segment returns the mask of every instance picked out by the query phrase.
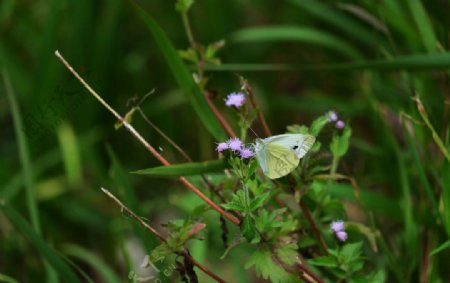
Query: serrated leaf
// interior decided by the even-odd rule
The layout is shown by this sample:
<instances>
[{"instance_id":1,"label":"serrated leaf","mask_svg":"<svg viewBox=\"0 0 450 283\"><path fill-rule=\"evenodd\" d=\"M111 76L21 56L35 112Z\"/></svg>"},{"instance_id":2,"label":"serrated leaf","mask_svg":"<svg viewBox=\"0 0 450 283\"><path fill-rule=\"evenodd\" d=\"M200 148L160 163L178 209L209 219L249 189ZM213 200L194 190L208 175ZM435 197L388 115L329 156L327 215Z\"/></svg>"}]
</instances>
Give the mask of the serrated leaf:
<instances>
[{"instance_id":1,"label":"serrated leaf","mask_svg":"<svg viewBox=\"0 0 450 283\"><path fill-rule=\"evenodd\" d=\"M144 169L130 172L136 174L140 174L152 176L184 176L204 174L218 172L230 167L224 158L219 160L201 162L181 163L168 166L161 166Z\"/></svg>"},{"instance_id":2,"label":"serrated leaf","mask_svg":"<svg viewBox=\"0 0 450 283\"><path fill-rule=\"evenodd\" d=\"M291 126L287 126L287 129L288 133L299 134L308 134L309 132L309 128L307 126L303 125L289 125Z\"/></svg>"},{"instance_id":3,"label":"serrated leaf","mask_svg":"<svg viewBox=\"0 0 450 283\"><path fill-rule=\"evenodd\" d=\"M256 198L251 201L249 210L252 211L253 211L257 209L263 205L267 201L271 194L270 192L267 192Z\"/></svg>"},{"instance_id":4,"label":"serrated leaf","mask_svg":"<svg viewBox=\"0 0 450 283\"><path fill-rule=\"evenodd\" d=\"M339 265L338 264L334 256L319 256L312 259L309 259L308 262L311 265L315 266L319 266L335 268Z\"/></svg>"},{"instance_id":5,"label":"serrated leaf","mask_svg":"<svg viewBox=\"0 0 450 283\"><path fill-rule=\"evenodd\" d=\"M254 267L257 275L265 279L269 279L273 282L298 282L292 275L288 273L280 266L273 261L271 252L266 248L260 247L249 257L245 265L245 269L250 269L248 268Z\"/></svg>"},{"instance_id":6,"label":"serrated leaf","mask_svg":"<svg viewBox=\"0 0 450 283\"><path fill-rule=\"evenodd\" d=\"M298 243L299 248L305 248L313 246L317 244L317 242L314 238L304 235L302 235L299 240Z\"/></svg>"},{"instance_id":7,"label":"serrated leaf","mask_svg":"<svg viewBox=\"0 0 450 283\"><path fill-rule=\"evenodd\" d=\"M329 123L329 118L327 113L326 115L324 115L320 116L313 121L310 128L309 133L312 135L317 136L325 125Z\"/></svg>"},{"instance_id":8,"label":"serrated leaf","mask_svg":"<svg viewBox=\"0 0 450 283\"><path fill-rule=\"evenodd\" d=\"M226 204L222 204L221 206L228 210L233 210L243 212L245 212L245 207L243 207L240 203L236 202L230 202Z\"/></svg>"},{"instance_id":9,"label":"serrated leaf","mask_svg":"<svg viewBox=\"0 0 450 283\"><path fill-rule=\"evenodd\" d=\"M297 248L296 244L291 243L282 246L277 249L277 255L279 259L289 266L291 266L296 262L298 254Z\"/></svg>"},{"instance_id":10,"label":"serrated leaf","mask_svg":"<svg viewBox=\"0 0 450 283\"><path fill-rule=\"evenodd\" d=\"M257 235L257 233L254 219L249 215L246 215L244 218L242 223L241 226L242 235L245 237L248 242L252 242L252 241Z\"/></svg>"},{"instance_id":11,"label":"serrated leaf","mask_svg":"<svg viewBox=\"0 0 450 283\"><path fill-rule=\"evenodd\" d=\"M351 130L349 127L345 127L344 131L343 131L342 135L338 136L334 136L332 141L330 145L330 149L333 155L339 158L345 155L348 149L349 145L349 141L351 134Z\"/></svg>"},{"instance_id":12,"label":"serrated leaf","mask_svg":"<svg viewBox=\"0 0 450 283\"><path fill-rule=\"evenodd\" d=\"M353 262L358 260L359 259L362 252L362 242L358 242L356 243L349 243L343 246L340 253L339 257L342 262L347 264L351 264Z\"/></svg>"}]
</instances>

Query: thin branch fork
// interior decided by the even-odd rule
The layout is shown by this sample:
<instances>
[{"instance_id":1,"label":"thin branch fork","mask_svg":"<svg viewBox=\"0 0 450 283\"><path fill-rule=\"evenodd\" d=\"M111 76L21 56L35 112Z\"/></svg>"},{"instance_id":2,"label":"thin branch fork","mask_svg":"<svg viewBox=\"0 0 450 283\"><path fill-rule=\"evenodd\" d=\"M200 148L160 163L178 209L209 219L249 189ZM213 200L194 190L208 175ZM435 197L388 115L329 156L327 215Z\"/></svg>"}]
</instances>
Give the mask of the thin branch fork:
<instances>
[{"instance_id":1,"label":"thin branch fork","mask_svg":"<svg viewBox=\"0 0 450 283\"><path fill-rule=\"evenodd\" d=\"M100 95L95 92L73 68L56 49L55 54L72 74L76 77L85 88L106 108L131 132L133 136L139 140L151 154L157 158L164 166L170 166L171 164L140 135L140 133L109 105ZM179 179L182 183L192 191L214 209L226 218L238 226L240 224L240 220L236 217L222 208L205 195L197 188L184 177L180 175Z\"/></svg>"},{"instance_id":2,"label":"thin branch fork","mask_svg":"<svg viewBox=\"0 0 450 283\"><path fill-rule=\"evenodd\" d=\"M263 116L261 111L258 107L256 101L253 91L250 86L247 80L242 77L240 77L243 90L248 94L252 107L257 111L257 115L258 119L262 126L265 134L267 137L272 136L272 134Z\"/></svg>"},{"instance_id":3,"label":"thin branch fork","mask_svg":"<svg viewBox=\"0 0 450 283\"><path fill-rule=\"evenodd\" d=\"M141 224L145 228L158 237L162 242L167 243L166 239L157 231L147 223L143 219L137 215L130 209L126 206L115 196L109 191L107 189L101 188L104 193L118 204L122 211L124 211ZM225 281L211 271L206 267L198 262L191 256L187 252L183 251L181 252L177 253L181 255L192 264L197 267L201 270L206 274L218 282L225 283Z\"/></svg>"}]
</instances>

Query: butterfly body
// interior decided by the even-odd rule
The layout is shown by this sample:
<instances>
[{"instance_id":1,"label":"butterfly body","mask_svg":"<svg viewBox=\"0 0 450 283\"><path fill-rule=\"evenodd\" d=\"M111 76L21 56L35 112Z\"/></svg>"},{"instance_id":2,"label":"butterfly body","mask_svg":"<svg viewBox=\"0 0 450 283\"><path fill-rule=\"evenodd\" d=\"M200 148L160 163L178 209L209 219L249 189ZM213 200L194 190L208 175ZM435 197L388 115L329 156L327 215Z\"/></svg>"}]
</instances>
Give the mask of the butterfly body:
<instances>
[{"instance_id":1,"label":"butterfly body","mask_svg":"<svg viewBox=\"0 0 450 283\"><path fill-rule=\"evenodd\" d=\"M315 142L315 136L304 134L283 134L281 135L272 136L264 139L257 139L254 145L255 153L263 173L271 179L274 179L282 177L293 171L298 165L300 160L309 150Z\"/></svg>"}]
</instances>

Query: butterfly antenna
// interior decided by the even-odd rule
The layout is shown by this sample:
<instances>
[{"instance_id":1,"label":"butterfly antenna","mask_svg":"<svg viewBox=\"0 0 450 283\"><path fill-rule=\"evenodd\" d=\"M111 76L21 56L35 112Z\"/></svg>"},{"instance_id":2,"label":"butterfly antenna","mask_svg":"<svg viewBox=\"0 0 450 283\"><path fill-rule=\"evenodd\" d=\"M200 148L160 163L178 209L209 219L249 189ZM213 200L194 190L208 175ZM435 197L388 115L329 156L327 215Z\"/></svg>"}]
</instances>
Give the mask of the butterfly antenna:
<instances>
[{"instance_id":1,"label":"butterfly antenna","mask_svg":"<svg viewBox=\"0 0 450 283\"><path fill-rule=\"evenodd\" d=\"M250 127L248 128L252 131L250 132L254 132L252 133L258 138L260 138L256 132Z\"/></svg>"}]
</instances>

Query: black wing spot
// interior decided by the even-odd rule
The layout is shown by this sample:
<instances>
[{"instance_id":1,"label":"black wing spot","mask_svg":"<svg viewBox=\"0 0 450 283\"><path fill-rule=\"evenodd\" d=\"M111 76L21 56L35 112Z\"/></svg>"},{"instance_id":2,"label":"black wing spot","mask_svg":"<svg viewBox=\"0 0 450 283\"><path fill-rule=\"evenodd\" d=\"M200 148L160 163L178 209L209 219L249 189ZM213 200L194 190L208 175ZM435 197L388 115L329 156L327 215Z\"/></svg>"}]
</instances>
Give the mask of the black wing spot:
<instances>
[{"instance_id":1,"label":"black wing spot","mask_svg":"<svg viewBox=\"0 0 450 283\"><path fill-rule=\"evenodd\" d=\"M293 150L296 150L298 147L296 144L293 148Z\"/></svg>"}]
</instances>

